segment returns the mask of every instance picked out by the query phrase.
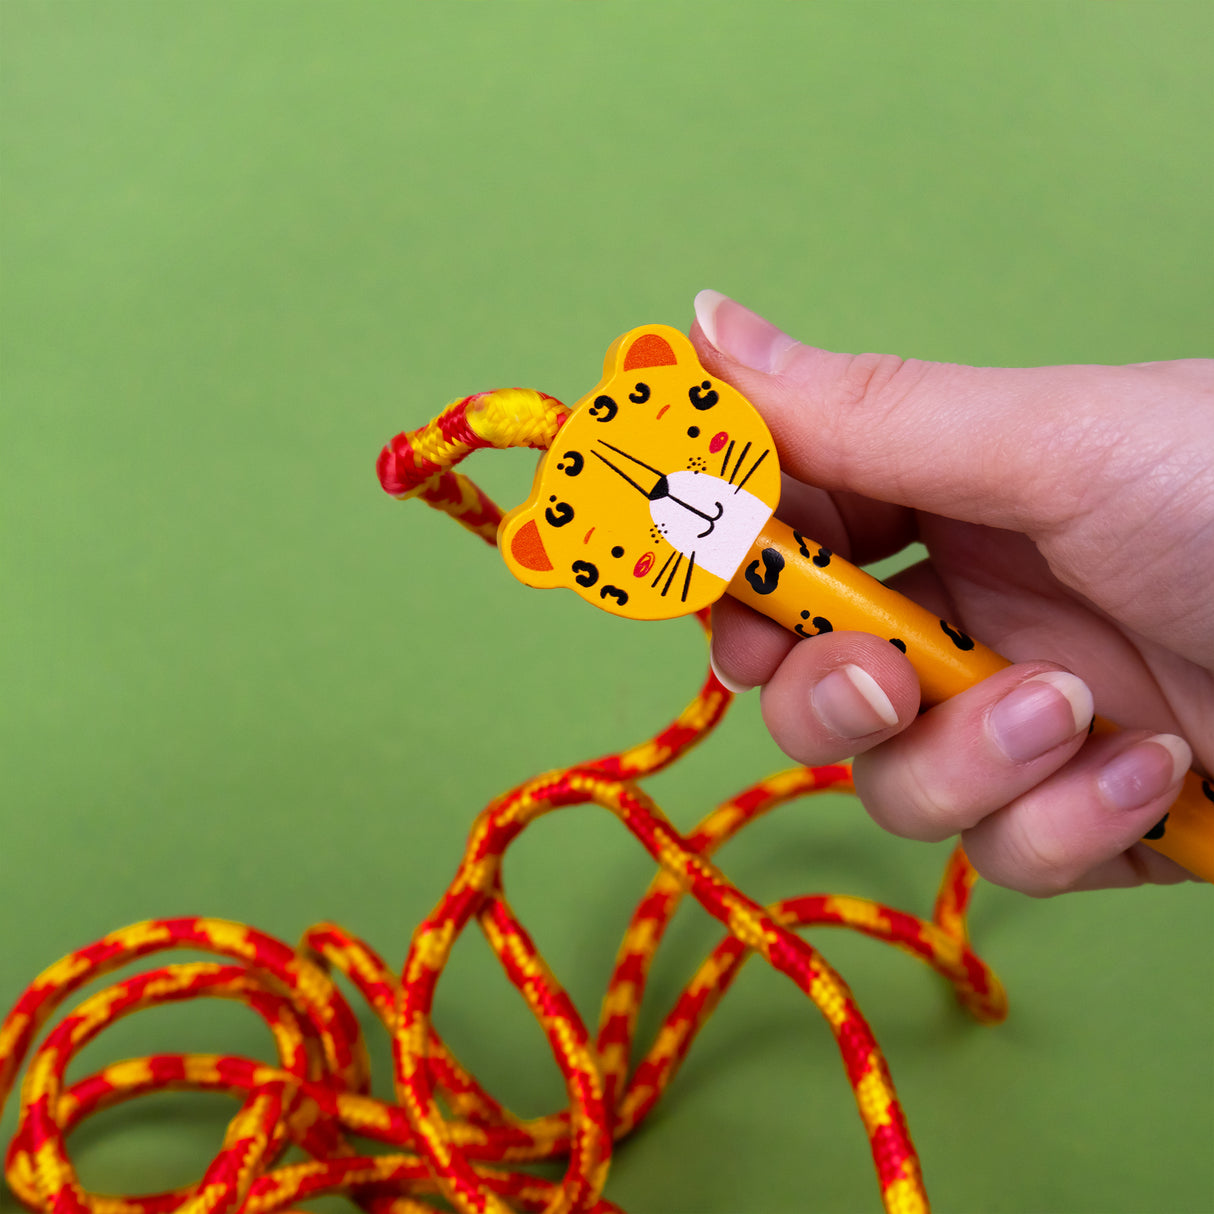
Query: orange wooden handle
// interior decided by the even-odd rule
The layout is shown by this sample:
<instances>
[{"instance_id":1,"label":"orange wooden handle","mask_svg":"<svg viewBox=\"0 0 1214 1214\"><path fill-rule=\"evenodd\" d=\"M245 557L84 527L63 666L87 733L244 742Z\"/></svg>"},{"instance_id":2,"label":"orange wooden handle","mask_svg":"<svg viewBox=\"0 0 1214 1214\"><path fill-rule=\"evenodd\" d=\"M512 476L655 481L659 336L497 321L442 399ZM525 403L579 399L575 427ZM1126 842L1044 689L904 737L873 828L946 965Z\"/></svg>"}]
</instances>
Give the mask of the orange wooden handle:
<instances>
[{"instance_id":1,"label":"orange wooden handle","mask_svg":"<svg viewBox=\"0 0 1214 1214\"><path fill-rule=\"evenodd\" d=\"M773 517L763 528L728 587L728 593L803 637L835 630L856 630L882 636L904 651L918 674L925 704L941 702L1011 664L1005 658ZM1143 842L1214 884L1214 784L1190 770L1174 805ZM1096 731L1111 732L1118 726L1097 717Z\"/></svg>"}]
</instances>

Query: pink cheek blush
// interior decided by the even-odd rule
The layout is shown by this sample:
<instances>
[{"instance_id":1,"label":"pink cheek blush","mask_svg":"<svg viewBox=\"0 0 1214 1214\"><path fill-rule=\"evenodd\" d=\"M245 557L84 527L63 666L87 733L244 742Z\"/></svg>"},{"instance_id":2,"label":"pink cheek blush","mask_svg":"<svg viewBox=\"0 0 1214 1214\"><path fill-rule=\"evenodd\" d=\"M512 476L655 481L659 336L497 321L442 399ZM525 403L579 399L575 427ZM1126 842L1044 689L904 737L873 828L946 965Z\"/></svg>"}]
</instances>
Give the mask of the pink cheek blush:
<instances>
[{"instance_id":1,"label":"pink cheek blush","mask_svg":"<svg viewBox=\"0 0 1214 1214\"><path fill-rule=\"evenodd\" d=\"M722 431L714 435L710 442L709 448L710 452L714 454L721 450L725 446L728 441L728 436L727 432Z\"/></svg>"},{"instance_id":2,"label":"pink cheek blush","mask_svg":"<svg viewBox=\"0 0 1214 1214\"><path fill-rule=\"evenodd\" d=\"M654 563L654 557L652 553L647 552L639 558L634 567L633 576L639 578L645 576L650 570Z\"/></svg>"}]
</instances>

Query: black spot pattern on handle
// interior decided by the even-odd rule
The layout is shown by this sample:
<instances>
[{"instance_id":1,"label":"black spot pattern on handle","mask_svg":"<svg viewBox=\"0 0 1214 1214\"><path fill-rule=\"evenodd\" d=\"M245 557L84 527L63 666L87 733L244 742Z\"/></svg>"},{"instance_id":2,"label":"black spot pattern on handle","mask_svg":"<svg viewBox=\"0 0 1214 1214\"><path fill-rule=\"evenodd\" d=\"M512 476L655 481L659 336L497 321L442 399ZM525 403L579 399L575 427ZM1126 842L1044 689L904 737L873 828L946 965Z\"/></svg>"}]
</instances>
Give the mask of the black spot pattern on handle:
<instances>
[{"instance_id":1,"label":"black spot pattern on handle","mask_svg":"<svg viewBox=\"0 0 1214 1214\"><path fill-rule=\"evenodd\" d=\"M745 571L745 578L757 595L769 595L776 590L785 562L783 555L775 548L769 547L762 550L761 554L764 571L762 575L759 574L759 560L752 561Z\"/></svg>"},{"instance_id":2,"label":"black spot pattern on handle","mask_svg":"<svg viewBox=\"0 0 1214 1214\"><path fill-rule=\"evenodd\" d=\"M824 568L828 566L833 555L833 551L824 546L819 546L816 554L811 555L805 537L795 530L792 533L794 541L798 544L799 552L804 558L811 559L813 564L819 568Z\"/></svg>"},{"instance_id":3,"label":"black spot pattern on handle","mask_svg":"<svg viewBox=\"0 0 1214 1214\"><path fill-rule=\"evenodd\" d=\"M1157 840L1163 838L1166 830L1166 823L1170 814L1167 813L1142 837L1147 840Z\"/></svg>"},{"instance_id":4,"label":"black spot pattern on handle","mask_svg":"<svg viewBox=\"0 0 1214 1214\"><path fill-rule=\"evenodd\" d=\"M940 619L941 628L959 650L969 651L974 648L975 642L965 633L953 628L947 621Z\"/></svg>"},{"instance_id":5,"label":"black spot pattern on handle","mask_svg":"<svg viewBox=\"0 0 1214 1214\"><path fill-rule=\"evenodd\" d=\"M810 622L814 628L815 632L807 632L801 624L794 626L794 631L803 638L807 638L833 631L833 626L829 620L824 617L816 616L811 616L811 611L803 610L800 614L802 619Z\"/></svg>"},{"instance_id":6,"label":"black spot pattern on handle","mask_svg":"<svg viewBox=\"0 0 1214 1214\"><path fill-rule=\"evenodd\" d=\"M907 647L905 642L899 638L890 638L889 643L906 655Z\"/></svg>"}]
</instances>

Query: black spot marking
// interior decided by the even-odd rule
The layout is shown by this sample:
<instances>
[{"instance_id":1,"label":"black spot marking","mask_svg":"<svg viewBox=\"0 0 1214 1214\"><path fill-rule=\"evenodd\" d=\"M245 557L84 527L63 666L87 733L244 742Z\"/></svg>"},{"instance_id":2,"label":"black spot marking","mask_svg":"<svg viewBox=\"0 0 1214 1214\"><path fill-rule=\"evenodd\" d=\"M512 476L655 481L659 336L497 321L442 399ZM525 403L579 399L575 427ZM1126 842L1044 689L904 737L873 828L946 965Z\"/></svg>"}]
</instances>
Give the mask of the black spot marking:
<instances>
[{"instance_id":1,"label":"black spot marking","mask_svg":"<svg viewBox=\"0 0 1214 1214\"><path fill-rule=\"evenodd\" d=\"M689 390L689 399L694 408L701 411L708 410L720 401L718 393L712 389L711 381L705 380L700 385L694 386Z\"/></svg>"},{"instance_id":2,"label":"black spot marking","mask_svg":"<svg viewBox=\"0 0 1214 1214\"><path fill-rule=\"evenodd\" d=\"M589 562L580 560L573 563L571 568L575 576L575 581L582 586L588 588L594 586L598 580L599 574L596 566Z\"/></svg>"},{"instance_id":3,"label":"black spot marking","mask_svg":"<svg viewBox=\"0 0 1214 1214\"><path fill-rule=\"evenodd\" d=\"M574 517L574 509L570 504L562 502L553 507L548 507L545 511L545 518L548 523L555 528L563 527L572 521ZM555 497L549 499L555 502Z\"/></svg>"},{"instance_id":4,"label":"black spot marking","mask_svg":"<svg viewBox=\"0 0 1214 1214\"><path fill-rule=\"evenodd\" d=\"M621 607L627 603L629 597L626 591L610 585L606 585L600 591L600 599L614 598Z\"/></svg>"},{"instance_id":5,"label":"black spot marking","mask_svg":"<svg viewBox=\"0 0 1214 1214\"><path fill-rule=\"evenodd\" d=\"M1143 837L1145 840L1157 840L1163 838L1166 830L1166 824L1169 816L1167 812Z\"/></svg>"},{"instance_id":6,"label":"black spot marking","mask_svg":"<svg viewBox=\"0 0 1214 1214\"><path fill-rule=\"evenodd\" d=\"M968 651L974 649L975 641L964 633L951 627L947 621L941 619L940 624L944 632L959 650Z\"/></svg>"},{"instance_id":7,"label":"black spot marking","mask_svg":"<svg viewBox=\"0 0 1214 1214\"><path fill-rule=\"evenodd\" d=\"M806 538L795 530L791 533L799 548L800 554L807 559L811 559L814 565L820 568L824 568L829 565L831 558L834 554L832 550L824 546L819 546L816 554L811 554L808 547Z\"/></svg>"},{"instance_id":8,"label":"black spot marking","mask_svg":"<svg viewBox=\"0 0 1214 1214\"><path fill-rule=\"evenodd\" d=\"M811 614L808 610L800 611L801 619L810 621L815 631L807 632L801 624L795 626L794 631L803 638L807 638L833 631L833 626L830 621L823 617L815 616L811 618Z\"/></svg>"},{"instance_id":9,"label":"black spot marking","mask_svg":"<svg viewBox=\"0 0 1214 1214\"><path fill-rule=\"evenodd\" d=\"M594 405L590 407L589 412L598 422L607 423L614 419L618 411L618 404L608 395L599 395L595 400Z\"/></svg>"},{"instance_id":10,"label":"black spot marking","mask_svg":"<svg viewBox=\"0 0 1214 1214\"><path fill-rule=\"evenodd\" d=\"M639 381L635 386L635 391L629 394L629 398L633 403L642 404L649 400L650 396L650 389L648 385Z\"/></svg>"},{"instance_id":11,"label":"black spot marking","mask_svg":"<svg viewBox=\"0 0 1214 1214\"><path fill-rule=\"evenodd\" d=\"M890 643L904 654L907 652L907 647L905 642L899 638L890 638L889 644Z\"/></svg>"},{"instance_id":12,"label":"black spot marking","mask_svg":"<svg viewBox=\"0 0 1214 1214\"><path fill-rule=\"evenodd\" d=\"M611 550L611 555L615 558L620 558L624 556L625 551L623 547L616 545Z\"/></svg>"},{"instance_id":13,"label":"black spot marking","mask_svg":"<svg viewBox=\"0 0 1214 1214\"><path fill-rule=\"evenodd\" d=\"M699 427L696 426L692 426L687 429L687 436L693 439L699 437L701 432Z\"/></svg>"},{"instance_id":14,"label":"black spot marking","mask_svg":"<svg viewBox=\"0 0 1214 1214\"><path fill-rule=\"evenodd\" d=\"M756 560L752 561L745 571L745 577L752 589L759 595L768 595L776 590L785 562L784 557L777 549L769 547L764 549L761 554L764 572L761 576L758 571L760 562Z\"/></svg>"}]
</instances>

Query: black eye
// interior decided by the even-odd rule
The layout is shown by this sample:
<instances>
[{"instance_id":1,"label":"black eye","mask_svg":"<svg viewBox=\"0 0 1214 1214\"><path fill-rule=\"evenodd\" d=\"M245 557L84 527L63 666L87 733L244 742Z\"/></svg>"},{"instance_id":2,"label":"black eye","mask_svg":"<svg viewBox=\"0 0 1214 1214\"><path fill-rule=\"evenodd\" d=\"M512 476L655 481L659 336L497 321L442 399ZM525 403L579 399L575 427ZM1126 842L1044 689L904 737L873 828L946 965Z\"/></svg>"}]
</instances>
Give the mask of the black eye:
<instances>
[{"instance_id":1,"label":"black eye","mask_svg":"<svg viewBox=\"0 0 1214 1214\"><path fill-rule=\"evenodd\" d=\"M584 468L584 458L581 453L575 450L571 450L564 453L562 461L557 464L557 470L563 472L570 477L576 477Z\"/></svg>"},{"instance_id":2,"label":"black eye","mask_svg":"<svg viewBox=\"0 0 1214 1214\"><path fill-rule=\"evenodd\" d=\"M700 434L700 429L696 426L692 426L688 428L687 433L688 437L693 438L697 438Z\"/></svg>"},{"instance_id":3,"label":"black eye","mask_svg":"<svg viewBox=\"0 0 1214 1214\"><path fill-rule=\"evenodd\" d=\"M635 386L635 391L629 394L629 399L635 403L639 404L644 403L650 398L650 389L648 385L639 381Z\"/></svg>"},{"instance_id":4,"label":"black eye","mask_svg":"<svg viewBox=\"0 0 1214 1214\"><path fill-rule=\"evenodd\" d=\"M700 384L689 389L688 396L693 407L701 411L709 409L719 402L719 394L712 388L711 381L705 380Z\"/></svg>"}]
</instances>

